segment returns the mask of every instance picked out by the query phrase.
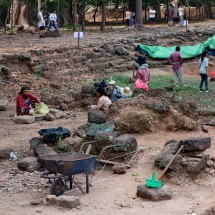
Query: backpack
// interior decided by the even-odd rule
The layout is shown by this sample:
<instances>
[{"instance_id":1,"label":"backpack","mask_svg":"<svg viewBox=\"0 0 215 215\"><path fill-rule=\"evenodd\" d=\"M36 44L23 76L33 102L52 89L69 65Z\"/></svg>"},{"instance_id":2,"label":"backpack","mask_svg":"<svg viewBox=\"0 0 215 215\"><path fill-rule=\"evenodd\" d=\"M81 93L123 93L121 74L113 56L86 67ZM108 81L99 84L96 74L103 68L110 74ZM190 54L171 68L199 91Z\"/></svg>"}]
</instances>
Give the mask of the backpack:
<instances>
[{"instance_id":1,"label":"backpack","mask_svg":"<svg viewBox=\"0 0 215 215\"><path fill-rule=\"evenodd\" d=\"M170 13L168 9L165 13L165 16L168 17L169 17Z\"/></svg>"}]
</instances>

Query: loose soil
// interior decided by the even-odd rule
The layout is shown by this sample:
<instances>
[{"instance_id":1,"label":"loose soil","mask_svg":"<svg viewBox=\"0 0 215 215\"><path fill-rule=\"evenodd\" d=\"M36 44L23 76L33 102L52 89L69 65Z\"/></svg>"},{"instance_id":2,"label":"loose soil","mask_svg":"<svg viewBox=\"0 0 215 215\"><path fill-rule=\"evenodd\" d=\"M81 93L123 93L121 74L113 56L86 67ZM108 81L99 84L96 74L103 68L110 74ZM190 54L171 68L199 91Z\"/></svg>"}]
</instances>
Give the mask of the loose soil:
<instances>
[{"instance_id":1,"label":"loose soil","mask_svg":"<svg viewBox=\"0 0 215 215\"><path fill-rule=\"evenodd\" d=\"M137 184L144 184L146 178L151 176L152 171L155 171L158 175L161 171L153 166L154 158L167 141L174 139L179 140L196 136L198 132L181 132L160 132L141 135L135 135L139 145L147 148L138 155L139 158L132 168L127 170L126 175L114 175L110 167L106 167L96 180L92 180L92 186L89 194L84 194L79 190L75 189L71 191L67 191L65 195L74 195L79 197L81 202L81 208L70 210L42 205L38 206L31 206L30 201L39 197L44 197L51 193L48 186L41 190L34 189L33 186L26 191L14 192L10 190L6 192L1 192L0 201L0 214L5 215L9 215L14 214L19 215L38 214L45 215L52 214L54 215L63 214L67 215L71 213L75 215L85 214L100 215L98 214L110 215L133 214L137 215L141 214L160 215L183 215L195 213L198 215L208 208L215 204L214 198L215 174L204 173L193 178L186 176L166 176L163 180L174 192L174 196L172 200L160 202L149 202L135 197ZM87 123L87 116L86 112L77 112L77 117L69 119L62 119L51 122L44 121L29 125L24 125L14 124L12 117L15 111L14 105L15 95L10 104L9 110L5 112L1 112L0 118L1 122L0 127L0 148L9 147L14 149L20 157L33 154L29 147L29 139L39 136L37 131L42 128L56 127L61 125L73 131L79 126ZM25 41L22 37L10 36L2 36L3 41L0 46L0 53L11 52L11 53L23 51L33 47L42 48L48 48L50 42L52 47L70 43L75 46L71 34L64 34L64 41L62 38L54 39L56 38L42 40L38 39L36 35L25 35ZM6 174L16 167L16 162L2 160L0 163L0 188L6 184L11 187L20 181L23 176L19 174L13 176L4 181ZM103 34L99 33L91 33L86 39L89 43L98 35L98 41L104 40L109 37L112 33ZM211 127L209 133L203 135L212 137L212 147L206 152L215 155L215 128ZM170 74L170 66L164 70L156 69L151 70L155 74ZM37 183L44 183L44 179L40 179L40 173L35 173L31 179ZM124 32L121 36L128 37L128 33ZM138 173L138 176L132 176L132 173ZM205 24L203 22L197 25L200 26ZM9 48L8 43L12 43ZM189 75L194 75L191 71Z\"/></svg>"}]
</instances>

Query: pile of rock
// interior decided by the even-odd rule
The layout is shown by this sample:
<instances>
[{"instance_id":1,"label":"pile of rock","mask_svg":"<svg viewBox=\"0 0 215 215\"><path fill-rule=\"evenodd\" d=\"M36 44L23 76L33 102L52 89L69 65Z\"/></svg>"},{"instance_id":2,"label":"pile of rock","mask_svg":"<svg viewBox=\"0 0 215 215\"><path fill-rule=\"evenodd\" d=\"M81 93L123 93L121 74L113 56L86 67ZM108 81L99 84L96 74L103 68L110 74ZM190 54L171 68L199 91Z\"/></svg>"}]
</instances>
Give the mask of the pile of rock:
<instances>
[{"instance_id":1,"label":"pile of rock","mask_svg":"<svg viewBox=\"0 0 215 215\"><path fill-rule=\"evenodd\" d=\"M179 141L172 140L167 142L164 147L158 155L156 156L155 161L155 165L162 169L164 169L167 165L174 155L182 145L184 145L183 152L179 155L177 156L175 160L172 164L169 169L171 170L175 170L180 169L180 167L185 170L189 173L198 174L202 172L202 170L206 169L207 165L211 167L215 167L213 161L209 159L209 155L205 154L205 150L211 147L211 138L207 137L208 138L202 138L196 137L198 138L192 138Z\"/></svg>"},{"instance_id":2,"label":"pile of rock","mask_svg":"<svg viewBox=\"0 0 215 215\"><path fill-rule=\"evenodd\" d=\"M41 114L36 114L32 116L27 115L21 116L16 116L14 119L15 123L22 124L31 124L41 120L54 121L56 119L64 118L68 119L69 118L76 117L76 113L72 111L62 111L57 109L51 108L50 110L49 108L49 113L45 115Z\"/></svg>"}]
</instances>

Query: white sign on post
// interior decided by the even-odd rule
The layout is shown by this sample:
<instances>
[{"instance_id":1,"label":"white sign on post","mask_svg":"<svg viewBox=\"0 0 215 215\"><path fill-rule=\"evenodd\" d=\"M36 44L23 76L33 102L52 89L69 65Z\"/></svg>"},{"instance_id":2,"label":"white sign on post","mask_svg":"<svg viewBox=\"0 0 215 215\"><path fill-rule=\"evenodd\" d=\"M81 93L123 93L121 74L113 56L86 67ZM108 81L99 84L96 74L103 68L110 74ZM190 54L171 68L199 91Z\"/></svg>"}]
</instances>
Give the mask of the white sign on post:
<instances>
[{"instance_id":1,"label":"white sign on post","mask_svg":"<svg viewBox=\"0 0 215 215\"><path fill-rule=\"evenodd\" d=\"M74 39L83 38L83 32L74 32Z\"/></svg>"}]
</instances>

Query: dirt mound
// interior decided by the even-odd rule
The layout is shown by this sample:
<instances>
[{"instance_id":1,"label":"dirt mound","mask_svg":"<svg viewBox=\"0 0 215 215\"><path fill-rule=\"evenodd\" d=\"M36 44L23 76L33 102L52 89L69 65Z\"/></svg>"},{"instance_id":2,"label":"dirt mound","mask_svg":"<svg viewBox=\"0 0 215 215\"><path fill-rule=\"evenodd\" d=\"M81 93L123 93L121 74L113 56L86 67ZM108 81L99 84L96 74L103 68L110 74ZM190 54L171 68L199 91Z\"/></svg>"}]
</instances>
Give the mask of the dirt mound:
<instances>
[{"instance_id":1,"label":"dirt mound","mask_svg":"<svg viewBox=\"0 0 215 215\"><path fill-rule=\"evenodd\" d=\"M110 110L112 118L113 118L115 123L116 129L122 133L144 133L162 130L167 130L171 131L180 130L197 130L198 124L190 118L184 115L176 110L168 103L160 101L151 101L145 97L138 97L132 99L122 100L117 102L113 104Z\"/></svg>"}]
</instances>

